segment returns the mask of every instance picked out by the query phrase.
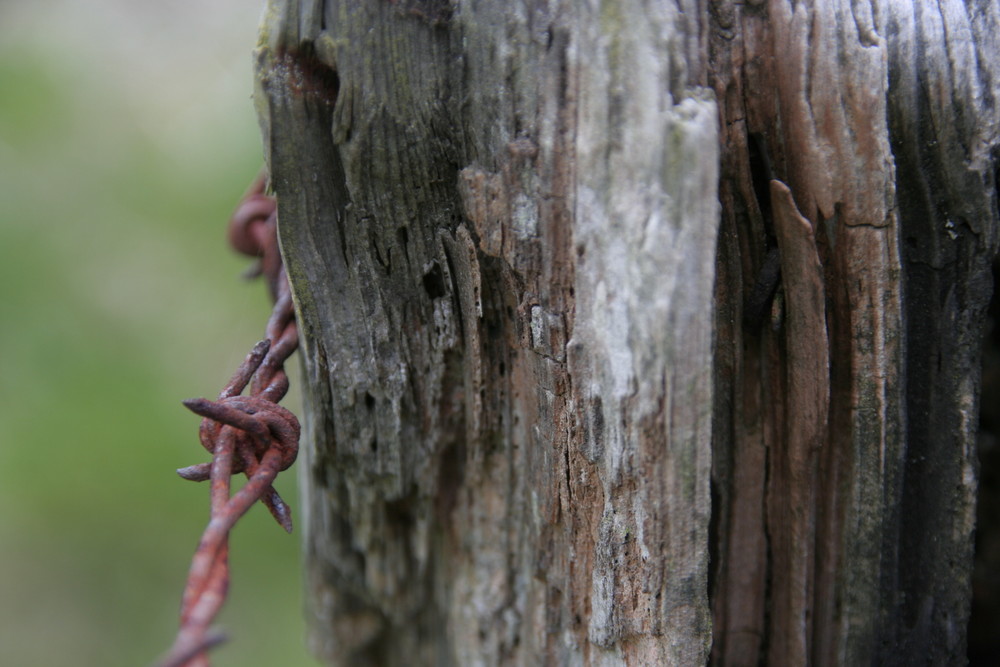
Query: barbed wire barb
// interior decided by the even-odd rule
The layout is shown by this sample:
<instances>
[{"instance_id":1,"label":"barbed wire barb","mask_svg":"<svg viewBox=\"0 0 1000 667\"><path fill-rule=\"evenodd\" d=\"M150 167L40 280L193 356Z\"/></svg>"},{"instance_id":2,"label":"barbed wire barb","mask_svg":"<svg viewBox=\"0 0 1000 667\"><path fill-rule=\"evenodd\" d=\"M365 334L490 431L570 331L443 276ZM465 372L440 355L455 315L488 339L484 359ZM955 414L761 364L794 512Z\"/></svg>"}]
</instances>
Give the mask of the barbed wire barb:
<instances>
[{"instance_id":1,"label":"barbed wire barb","mask_svg":"<svg viewBox=\"0 0 1000 667\"><path fill-rule=\"evenodd\" d=\"M201 444L212 455L212 461L178 469L177 474L188 481L210 481L210 519L194 554L181 604L180 627L173 646L156 667L209 667L208 650L226 640L222 633L209 629L225 600L229 587L228 540L233 526L256 502L261 501L284 530L292 532L291 510L272 485L279 472L290 467L296 458L301 425L292 413L278 404L290 386L283 365L298 347L298 334L290 290L281 259L277 240L275 200L265 194L266 176L262 171L236 209L227 228L231 245L238 251L258 259L253 275L264 275L275 304L265 329L266 339L256 344L214 401L198 398L183 400L183 405L203 418L198 431ZM231 475L244 473L248 481L234 494L231 490Z\"/></svg>"}]
</instances>

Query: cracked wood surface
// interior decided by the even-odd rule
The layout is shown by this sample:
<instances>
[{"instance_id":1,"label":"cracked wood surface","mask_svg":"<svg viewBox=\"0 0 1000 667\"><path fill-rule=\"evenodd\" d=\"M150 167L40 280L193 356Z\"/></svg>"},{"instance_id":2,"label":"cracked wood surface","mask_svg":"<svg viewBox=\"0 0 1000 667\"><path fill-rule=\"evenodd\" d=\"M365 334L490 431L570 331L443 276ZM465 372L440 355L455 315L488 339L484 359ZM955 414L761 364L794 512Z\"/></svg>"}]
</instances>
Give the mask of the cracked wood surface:
<instances>
[{"instance_id":1,"label":"cracked wood surface","mask_svg":"<svg viewBox=\"0 0 1000 667\"><path fill-rule=\"evenodd\" d=\"M717 224L717 109L704 84L705 42L679 8L624 2L600 7L577 3L274 2L268 7L258 60L258 102L279 209L281 239L303 329L307 388L303 469L308 502L307 549L314 649L331 664L649 664L688 665L706 662L711 635L707 588L711 411L712 292Z\"/></svg>"},{"instance_id":2,"label":"cracked wood surface","mask_svg":"<svg viewBox=\"0 0 1000 667\"><path fill-rule=\"evenodd\" d=\"M711 2L710 70L722 117L722 222L717 285L715 417L713 448L714 516L713 663L725 665L961 664L964 660L971 562L979 344L990 290L988 269L996 246L995 158L997 147L997 7L988 3L773 2ZM817 323L815 298L795 304L787 257L782 256L782 283L771 307L771 319L754 329L742 325L742 310L771 246L787 246L785 218L789 210L812 226L825 296L825 328L795 326L795 314ZM828 390L815 381L794 389L794 375L817 379L829 354ZM806 462L794 453L810 451L801 442L814 437L821 446ZM772 177L788 185L776 191L762 186Z\"/></svg>"},{"instance_id":3,"label":"cracked wood surface","mask_svg":"<svg viewBox=\"0 0 1000 667\"><path fill-rule=\"evenodd\" d=\"M306 433L301 466L307 501L306 553L313 648L329 664L839 665L960 662L964 654L973 509L979 342L996 239L998 9L987 2L715 1L659 2L269 1L257 56L257 103L279 209L281 241L298 308L305 370Z\"/></svg>"}]
</instances>

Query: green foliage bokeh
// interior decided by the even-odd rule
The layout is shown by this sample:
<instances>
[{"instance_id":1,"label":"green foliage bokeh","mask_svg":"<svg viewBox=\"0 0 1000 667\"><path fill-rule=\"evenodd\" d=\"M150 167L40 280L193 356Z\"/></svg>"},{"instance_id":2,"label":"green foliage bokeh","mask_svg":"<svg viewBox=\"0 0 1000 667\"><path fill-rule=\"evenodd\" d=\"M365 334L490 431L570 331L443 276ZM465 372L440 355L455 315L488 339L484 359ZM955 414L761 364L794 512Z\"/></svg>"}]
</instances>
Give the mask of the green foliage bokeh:
<instances>
[{"instance_id":1,"label":"green foliage bokeh","mask_svg":"<svg viewBox=\"0 0 1000 667\"><path fill-rule=\"evenodd\" d=\"M172 642L184 577L207 516L208 487L181 481L172 470L207 459L197 440L198 419L180 407L181 398L215 395L262 332L270 307L264 287L238 279L248 263L227 249L223 232L230 212L261 164L260 140L251 100L251 57L259 6L243 2L132 3L124 0L0 4L0 665L150 665ZM314 665L304 647L299 535L287 536L258 505L245 518L233 535L230 598L218 622L232 639L212 655L215 665ZM298 511L293 470L276 485Z\"/></svg>"}]
</instances>

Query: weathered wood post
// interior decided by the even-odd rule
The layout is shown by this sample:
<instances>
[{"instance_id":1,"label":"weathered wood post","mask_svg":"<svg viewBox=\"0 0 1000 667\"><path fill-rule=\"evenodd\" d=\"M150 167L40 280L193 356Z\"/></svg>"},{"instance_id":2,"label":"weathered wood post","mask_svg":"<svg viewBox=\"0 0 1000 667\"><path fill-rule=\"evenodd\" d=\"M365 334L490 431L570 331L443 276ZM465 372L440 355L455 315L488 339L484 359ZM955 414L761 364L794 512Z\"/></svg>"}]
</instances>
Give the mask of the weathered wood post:
<instances>
[{"instance_id":1,"label":"weathered wood post","mask_svg":"<svg viewBox=\"0 0 1000 667\"><path fill-rule=\"evenodd\" d=\"M270 0L257 56L257 100L279 213L280 235L299 314L306 371L304 453L307 569L314 650L331 664L426 665L510 664L755 665L953 664L964 659L973 527L979 348L997 232L996 178L1000 11L987 2L680 2L399 0L392 2Z\"/></svg>"}]
</instances>

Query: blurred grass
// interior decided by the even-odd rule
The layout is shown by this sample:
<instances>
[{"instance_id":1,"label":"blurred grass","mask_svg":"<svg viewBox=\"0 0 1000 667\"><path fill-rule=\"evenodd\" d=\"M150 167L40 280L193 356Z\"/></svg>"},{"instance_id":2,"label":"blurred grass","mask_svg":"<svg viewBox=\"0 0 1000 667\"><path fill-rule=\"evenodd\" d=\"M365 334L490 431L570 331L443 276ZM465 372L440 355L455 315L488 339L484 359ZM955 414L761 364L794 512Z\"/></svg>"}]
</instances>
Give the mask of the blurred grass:
<instances>
[{"instance_id":1,"label":"blurred grass","mask_svg":"<svg viewBox=\"0 0 1000 667\"><path fill-rule=\"evenodd\" d=\"M207 459L196 438L198 419L179 406L181 398L216 394L253 343L261 337L269 308L264 286L237 279L247 264L224 246L224 227L232 208L261 164L260 140L251 102L250 52L255 41L258 6L232 0L205 5L189 0L164 6L107 0L91 2L0 3L0 665L147 665L168 648L176 629L178 604L190 558L207 516L207 486L182 482L172 470ZM231 596L219 621L233 640L214 653L214 665L316 665L305 653L298 537L285 535L258 505L233 534ZM278 488L298 508L293 472L279 479Z\"/></svg>"}]
</instances>

